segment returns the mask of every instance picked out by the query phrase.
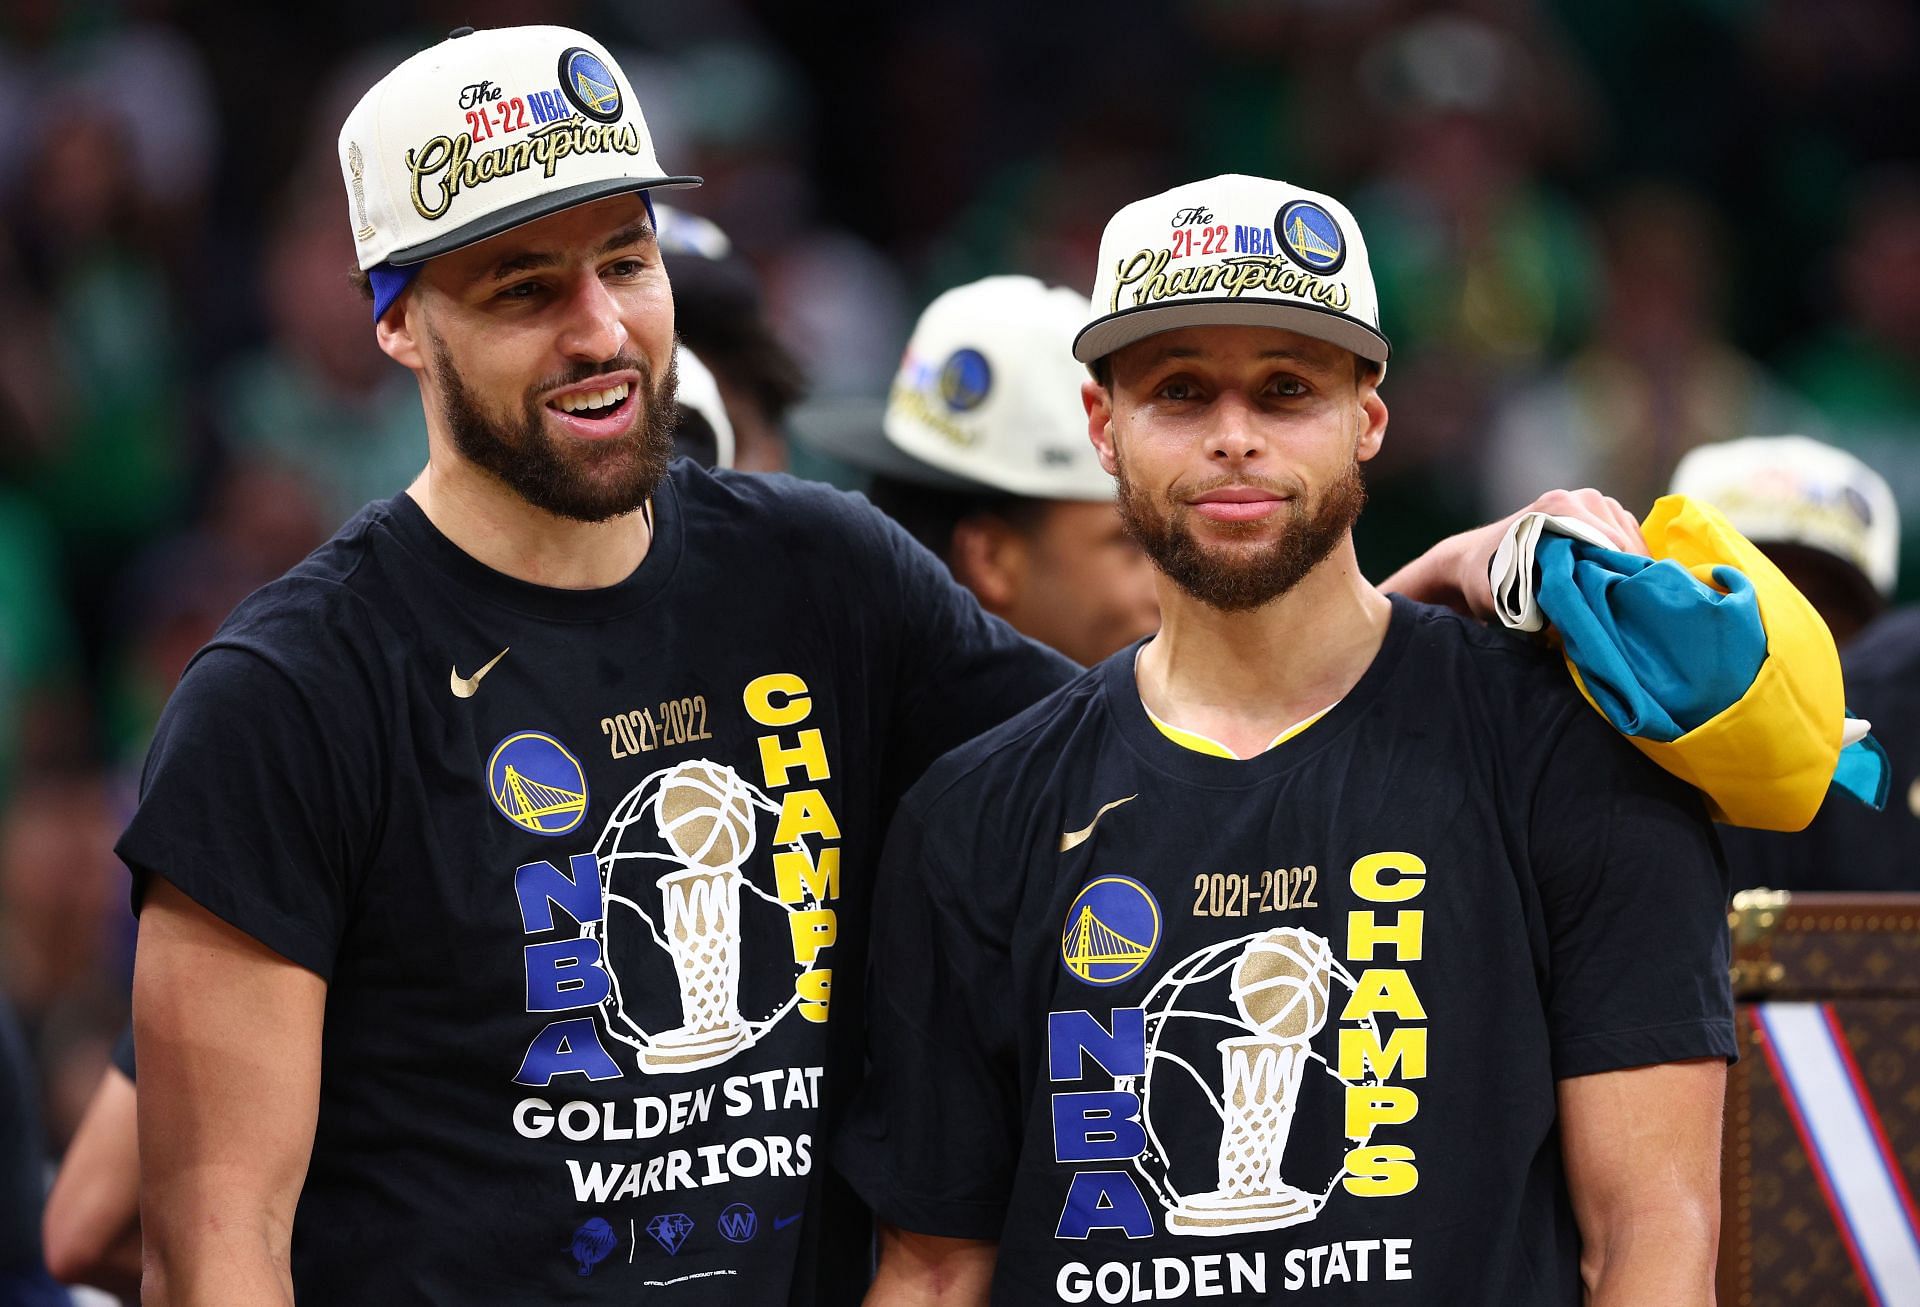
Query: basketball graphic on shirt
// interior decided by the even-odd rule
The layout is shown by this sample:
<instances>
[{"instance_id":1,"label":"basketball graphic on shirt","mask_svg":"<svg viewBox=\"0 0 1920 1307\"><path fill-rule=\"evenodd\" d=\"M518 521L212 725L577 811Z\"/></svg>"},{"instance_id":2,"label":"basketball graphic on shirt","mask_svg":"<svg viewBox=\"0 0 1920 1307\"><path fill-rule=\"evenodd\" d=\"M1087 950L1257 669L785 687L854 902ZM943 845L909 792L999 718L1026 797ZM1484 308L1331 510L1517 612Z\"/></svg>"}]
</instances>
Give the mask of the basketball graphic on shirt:
<instances>
[{"instance_id":1,"label":"basketball graphic on shirt","mask_svg":"<svg viewBox=\"0 0 1920 1307\"><path fill-rule=\"evenodd\" d=\"M737 866L751 854L755 840L751 787L731 769L698 759L672 767L660 780L659 829L674 853L689 865L719 868Z\"/></svg>"},{"instance_id":2,"label":"basketball graphic on shirt","mask_svg":"<svg viewBox=\"0 0 1920 1307\"><path fill-rule=\"evenodd\" d=\"M1323 1028L1327 1014L1332 958L1326 939L1298 928L1280 928L1249 941L1234 968L1230 991L1244 1021L1266 1035L1283 1040L1309 1039Z\"/></svg>"},{"instance_id":3,"label":"basketball graphic on shirt","mask_svg":"<svg viewBox=\"0 0 1920 1307\"><path fill-rule=\"evenodd\" d=\"M771 865L773 852L802 851L811 866L817 852L800 836L781 848L770 849L781 807L728 765L694 758L649 774L617 803L595 847L605 905L602 919L583 928L583 935L600 941L602 962L613 983L599 1010L608 1036L631 1049L637 1069L650 1075L684 1072L719 1064L752 1046L799 1005L794 981L805 968L792 959L793 913L820 907L808 885L793 904L779 898Z\"/></svg>"}]
</instances>

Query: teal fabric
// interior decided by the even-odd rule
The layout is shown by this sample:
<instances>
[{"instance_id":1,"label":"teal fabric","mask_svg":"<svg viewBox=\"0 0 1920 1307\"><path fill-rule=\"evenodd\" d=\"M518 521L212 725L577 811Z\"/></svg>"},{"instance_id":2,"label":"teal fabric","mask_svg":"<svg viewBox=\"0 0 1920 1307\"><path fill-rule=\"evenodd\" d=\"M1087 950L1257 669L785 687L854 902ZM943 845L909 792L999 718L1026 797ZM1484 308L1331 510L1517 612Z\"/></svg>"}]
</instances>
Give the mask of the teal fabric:
<instances>
[{"instance_id":1,"label":"teal fabric","mask_svg":"<svg viewBox=\"0 0 1920 1307\"><path fill-rule=\"evenodd\" d=\"M1714 567L1713 575L1725 594L1701 582L1677 562L1621 553L1548 533L1536 548L1537 600L1598 708L1621 734L1667 743L1709 721L1743 697L1768 654L1766 635L1752 583L1735 567ZM1832 786L1876 810L1884 806L1890 784L1890 766L1883 747L1870 736L1841 751Z\"/></svg>"},{"instance_id":2,"label":"teal fabric","mask_svg":"<svg viewBox=\"0 0 1920 1307\"><path fill-rule=\"evenodd\" d=\"M1730 567L1715 568L1715 579L1728 590L1724 595L1700 581L1679 563L1616 552L1552 534L1543 536L1536 551L1538 601L1599 708L1617 730L1627 735L1668 743L1716 716L1744 695L1766 658L1766 635L1752 585L1742 573Z\"/></svg>"},{"instance_id":3,"label":"teal fabric","mask_svg":"<svg viewBox=\"0 0 1920 1307\"><path fill-rule=\"evenodd\" d=\"M1873 736L1869 735L1843 749L1839 756L1832 785L1874 811L1883 810L1890 790L1891 764L1884 747ZM1856 716L1849 710L1848 717Z\"/></svg>"}]
</instances>

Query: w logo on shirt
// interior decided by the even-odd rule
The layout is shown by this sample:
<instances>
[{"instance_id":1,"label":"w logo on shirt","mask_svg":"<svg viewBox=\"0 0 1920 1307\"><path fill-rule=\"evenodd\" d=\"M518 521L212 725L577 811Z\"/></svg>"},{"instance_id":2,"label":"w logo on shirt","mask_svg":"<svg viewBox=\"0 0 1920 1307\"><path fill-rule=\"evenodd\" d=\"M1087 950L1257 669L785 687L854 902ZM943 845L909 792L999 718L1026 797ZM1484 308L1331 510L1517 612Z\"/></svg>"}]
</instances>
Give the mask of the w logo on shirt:
<instances>
[{"instance_id":1,"label":"w logo on shirt","mask_svg":"<svg viewBox=\"0 0 1920 1307\"><path fill-rule=\"evenodd\" d=\"M757 1232L757 1216L753 1208L744 1203L734 1203L723 1210L716 1223L722 1237L733 1243L745 1243L753 1239Z\"/></svg>"}]
</instances>

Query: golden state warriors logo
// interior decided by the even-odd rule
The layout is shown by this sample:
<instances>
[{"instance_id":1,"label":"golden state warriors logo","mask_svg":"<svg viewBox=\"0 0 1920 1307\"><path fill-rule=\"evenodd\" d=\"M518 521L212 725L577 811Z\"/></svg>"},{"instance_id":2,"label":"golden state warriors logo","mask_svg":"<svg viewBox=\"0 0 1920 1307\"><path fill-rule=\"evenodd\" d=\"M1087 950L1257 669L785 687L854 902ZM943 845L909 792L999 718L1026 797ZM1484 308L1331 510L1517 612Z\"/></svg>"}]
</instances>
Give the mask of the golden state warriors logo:
<instances>
[{"instance_id":1,"label":"golden state warriors logo","mask_svg":"<svg viewBox=\"0 0 1920 1307\"><path fill-rule=\"evenodd\" d=\"M497 745L487 763L489 794L500 813L520 828L546 837L570 833L584 818L588 800L587 785L582 767L575 757L553 737L534 730L512 734Z\"/></svg>"},{"instance_id":2,"label":"golden state warriors logo","mask_svg":"<svg viewBox=\"0 0 1920 1307\"><path fill-rule=\"evenodd\" d=\"M562 91L573 104L586 116L602 123L612 123L620 117L622 106L620 89L616 78L603 60L591 50L575 47L565 51L560 58L559 73Z\"/></svg>"},{"instance_id":3,"label":"golden state warriors logo","mask_svg":"<svg viewBox=\"0 0 1920 1307\"><path fill-rule=\"evenodd\" d=\"M1094 880L1081 891L1068 910L1061 946L1062 963L1077 980L1100 987L1120 983L1140 972L1155 954L1163 926L1157 901L1144 885L1126 876L1110 875Z\"/></svg>"},{"instance_id":4,"label":"golden state warriors logo","mask_svg":"<svg viewBox=\"0 0 1920 1307\"><path fill-rule=\"evenodd\" d=\"M966 412L976 408L985 401L992 385L992 370L987 360L979 351L963 347L948 358L939 375L939 389L942 398L953 412Z\"/></svg>"},{"instance_id":5,"label":"golden state warriors logo","mask_svg":"<svg viewBox=\"0 0 1920 1307\"><path fill-rule=\"evenodd\" d=\"M1336 220L1319 204L1306 200L1296 200L1284 206L1275 217L1274 229L1281 238L1283 248L1294 262L1313 273L1327 275L1335 272L1343 265L1347 252L1343 234Z\"/></svg>"}]
</instances>

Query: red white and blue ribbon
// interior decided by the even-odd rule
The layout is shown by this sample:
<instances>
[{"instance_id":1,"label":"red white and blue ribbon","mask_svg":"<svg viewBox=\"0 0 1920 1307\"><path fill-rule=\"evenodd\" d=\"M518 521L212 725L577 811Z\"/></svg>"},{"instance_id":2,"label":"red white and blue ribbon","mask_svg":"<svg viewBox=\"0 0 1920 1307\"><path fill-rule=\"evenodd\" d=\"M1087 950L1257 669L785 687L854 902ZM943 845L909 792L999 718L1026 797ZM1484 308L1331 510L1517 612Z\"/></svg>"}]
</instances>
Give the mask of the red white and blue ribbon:
<instances>
[{"instance_id":1,"label":"red white and blue ribbon","mask_svg":"<svg viewBox=\"0 0 1920 1307\"><path fill-rule=\"evenodd\" d=\"M1766 1056L1869 1301L1879 1307L1913 1307L1920 1302L1920 1215L1842 1030L1828 1003L1759 1003L1752 1008Z\"/></svg>"}]
</instances>

